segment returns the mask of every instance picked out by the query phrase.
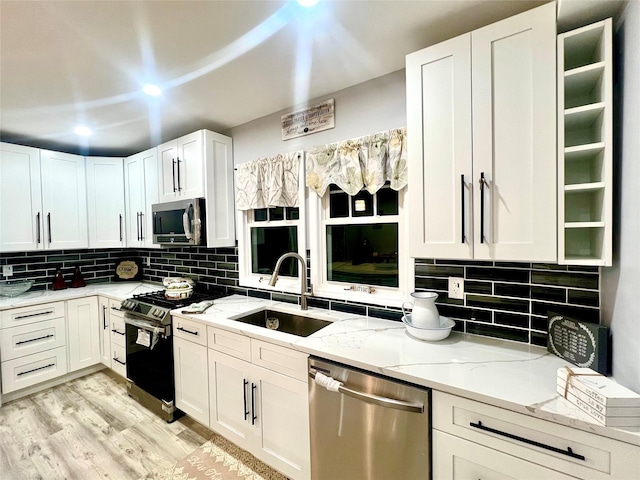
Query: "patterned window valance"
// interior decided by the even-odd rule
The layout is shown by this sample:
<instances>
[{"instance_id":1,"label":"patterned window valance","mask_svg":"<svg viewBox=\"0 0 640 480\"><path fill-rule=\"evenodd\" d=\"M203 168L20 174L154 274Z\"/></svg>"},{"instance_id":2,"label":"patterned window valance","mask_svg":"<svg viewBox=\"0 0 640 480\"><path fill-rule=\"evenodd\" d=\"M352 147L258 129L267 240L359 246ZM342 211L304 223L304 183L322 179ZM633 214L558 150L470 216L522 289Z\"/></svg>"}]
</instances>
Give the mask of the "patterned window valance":
<instances>
[{"instance_id":1,"label":"patterned window valance","mask_svg":"<svg viewBox=\"0 0 640 480\"><path fill-rule=\"evenodd\" d=\"M350 195L355 195L364 187L369 193L373 194L381 188L386 181L390 181L391 188L398 191L407 185L406 137L406 128L400 128L359 138L317 147L308 152L306 158L306 185L322 197L329 185L333 183Z\"/></svg>"},{"instance_id":2,"label":"patterned window valance","mask_svg":"<svg viewBox=\"0 0 640 480\"><path fill-rule=\"evenodd\" d=\"M299 164L302 152L293 152L270 157L264 158L238 165L236 173L236 209L243 210L276 207L297 207L299 203Z\"/></svg>"}]
</instances>

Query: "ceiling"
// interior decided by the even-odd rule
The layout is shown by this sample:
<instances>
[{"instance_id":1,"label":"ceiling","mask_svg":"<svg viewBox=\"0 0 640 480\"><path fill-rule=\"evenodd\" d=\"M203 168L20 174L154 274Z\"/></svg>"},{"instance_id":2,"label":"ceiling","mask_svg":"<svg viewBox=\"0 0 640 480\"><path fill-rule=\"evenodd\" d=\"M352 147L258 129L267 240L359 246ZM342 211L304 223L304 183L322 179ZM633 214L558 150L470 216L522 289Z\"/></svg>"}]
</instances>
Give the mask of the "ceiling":
<instances>
[{"instance_id":1,"label":"ceiling","mask_svg":"<svg viewBox=\"0 0 640 480\"><path fill-rule=\"evenodd\" d=\"M92 155L129 155L203 127L226 134L231 128L284 109L303 106L305 102L404 68L405 54L540 5L549 0L521 0L321 1L314 7L305 9L293 1L100 1L50 1L0 0L0 134L3 141ZM615 14L623 0L560 0L559 23L569 28ZM148 82L163 87L162 96L150 97L140 90ZM94 131L89 137L78 137L72 130L81 123Z\"/></svg>"}]
</instances>

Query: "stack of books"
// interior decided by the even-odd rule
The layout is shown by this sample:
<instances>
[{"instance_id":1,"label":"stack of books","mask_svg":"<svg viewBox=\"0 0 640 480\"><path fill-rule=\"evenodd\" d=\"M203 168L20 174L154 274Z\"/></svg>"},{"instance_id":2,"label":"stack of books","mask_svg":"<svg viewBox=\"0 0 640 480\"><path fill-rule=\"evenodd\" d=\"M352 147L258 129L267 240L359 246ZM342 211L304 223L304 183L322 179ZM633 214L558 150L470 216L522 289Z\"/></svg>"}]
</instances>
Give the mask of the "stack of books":
<instances>
[{"instance_id":1,"label":"stack of books","mask_svg":"<svg viewBox=\"0 0 640 480\"><path fill-rule=\"evenodd\" d=\"M613 427L640 427L640 395L589 368L563 367L557 370L557 393L570 402L578 407L601 425Z\"/></svg>"}]
</instances>

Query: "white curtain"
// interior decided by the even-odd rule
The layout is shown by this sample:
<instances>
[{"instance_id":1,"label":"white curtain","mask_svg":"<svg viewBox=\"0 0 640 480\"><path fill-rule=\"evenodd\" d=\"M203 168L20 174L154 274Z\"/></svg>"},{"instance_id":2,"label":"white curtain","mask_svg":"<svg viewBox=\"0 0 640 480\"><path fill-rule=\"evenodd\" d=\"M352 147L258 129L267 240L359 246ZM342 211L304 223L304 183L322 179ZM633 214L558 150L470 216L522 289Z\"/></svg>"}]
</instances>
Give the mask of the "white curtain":
<instances>
[{"instance_id":1,"label":"white curtain","mask_svg":"<svg viewBox=\"0 0 640 480\"><path fill-rule=\"evenodd\" d=\"M299 203L298 193L299 189L299 163L303 152L293 152L270 157L264 158L238 165L236 173L236 209L243 210L276 207L297 207Z\"/></svg>"},{"instance_id":2,"label":"white curtain","mask_svg":"<svg viewBox=\"0 0 640 480\"><path fill-rule=\"evenodd\" d=\"M331 183L335 184L350 195L355 195L364 187L369 193L374 194L383 186L385 182L389 181L392 189L399 190L407 186L406 128L401 128L314 148L306 154L306 185L322 197Z\"/></svg>"}]
</instances>

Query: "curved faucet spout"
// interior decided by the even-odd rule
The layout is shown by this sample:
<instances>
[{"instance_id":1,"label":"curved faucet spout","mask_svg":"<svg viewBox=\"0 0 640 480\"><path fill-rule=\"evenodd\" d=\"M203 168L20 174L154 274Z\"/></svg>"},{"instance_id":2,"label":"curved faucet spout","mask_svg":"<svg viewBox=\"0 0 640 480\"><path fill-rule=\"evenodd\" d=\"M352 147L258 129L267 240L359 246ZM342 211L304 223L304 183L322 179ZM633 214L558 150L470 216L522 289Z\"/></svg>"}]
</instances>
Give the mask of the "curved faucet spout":
<instances>
[{"instance_id":1,"label":"curved faucet spout","mask_svg":"<svg viewBox=\"0 0 640 480\"><path fill-rule=\"evenodd\" d=\"M306 267L306 263L303 257L294 252L289 252L282 255L277 261L272 275L268 283L269 286L275 286L278 279L278 273L282 263L287 258L296 258L300 263L302 268L299 273L301 280L301 310L308 310L307 297L312 295L312 293L307 291L308 286L307 284Z\"/></svg>"}]
</instances>

